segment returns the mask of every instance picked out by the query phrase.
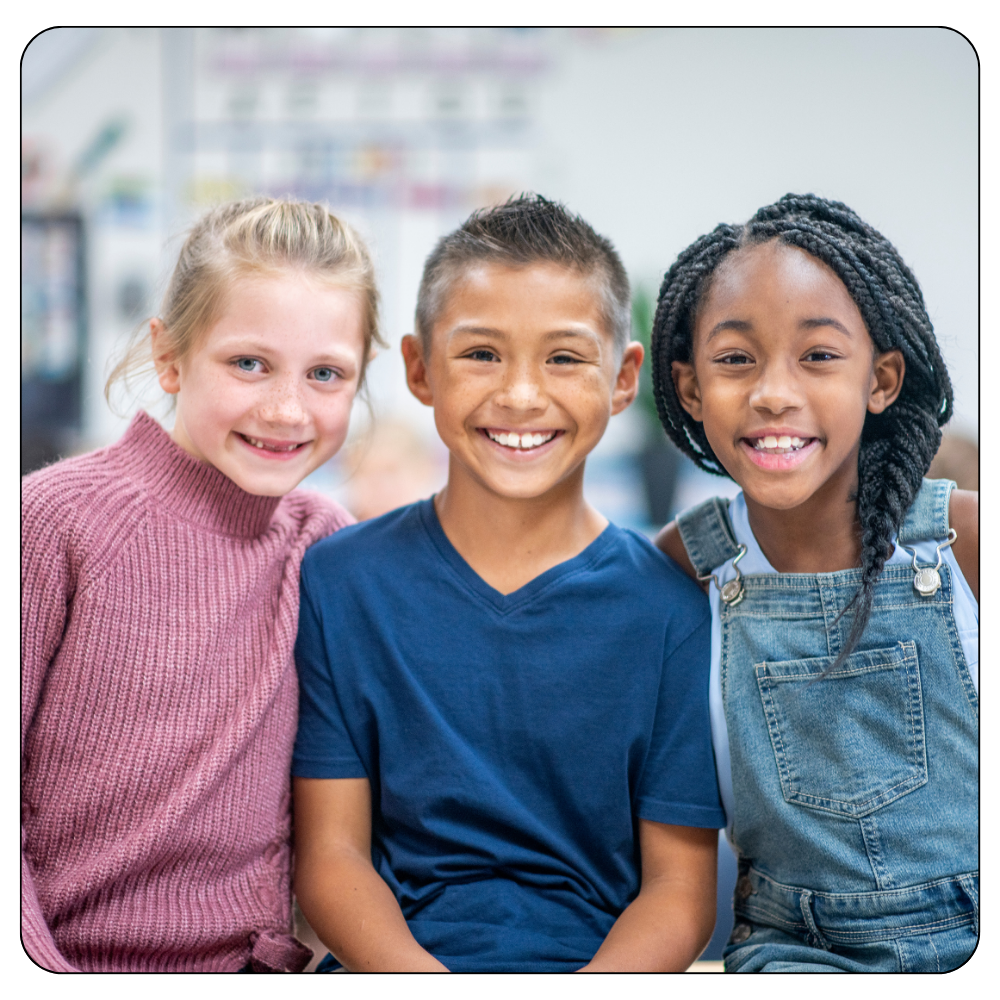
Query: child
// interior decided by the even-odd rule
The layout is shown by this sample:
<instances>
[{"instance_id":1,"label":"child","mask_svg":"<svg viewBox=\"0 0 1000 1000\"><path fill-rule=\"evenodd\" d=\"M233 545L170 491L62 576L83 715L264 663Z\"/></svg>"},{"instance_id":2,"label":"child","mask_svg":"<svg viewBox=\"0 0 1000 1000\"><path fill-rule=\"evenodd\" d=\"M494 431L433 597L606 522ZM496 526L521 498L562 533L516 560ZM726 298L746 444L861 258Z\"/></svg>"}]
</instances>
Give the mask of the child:
<instances>
[{"instance_id":1,"label":"child","mask_svg":"<svg viewBox=\"0 0 1000 1000\"><path fill-rule=\"evenodd\" d=\"M403 339L409 389L434 411L437 428L450 453L448 484L436 497L385 515L314 546L303 563L301 624L296 652L301 688L300 725L294 756L296 894L313 928L347 970L500 971L686 969L713 932L717 830L723 823L712 757L707 697L710 616L701 592L643 537L610 524L583 499L584 462L608 424L635 397L643 347L629 341L629 283L612 245L558 205L531 195L476 214L439 243L426 264L417 306L417 336Z\"/></svg>"},{"instance_id":2,"label":"child","mask_svg":"<svg viewBox=\"0 0 1000 1000\"><path fill-rule=\"evenodd\" d=\"M289 491L340 448L378 327L372 263L357 235L320 205L258 198L220 207L196 224L181 252L161 313L138 344L113 373L109 386L151 354L161 387L176 398L176 422L170 434L141 412L117 444L34 473L22 485L22 940L30 957L54 971L299 971L311 954L291 936L289 767L298 699L292 652L297 625L299 563L307 546L353 519L316 493Z\"/></svg>"},{"instance_id":3,"label":"child","mask_svg":"<svg viewBox=\"0 0 1000 1000\"><path fill-rule=\"evenodd\" d=\"M953 492L953 482L923 480L952 409L952 388L916 281L892 245L844 205L812 196L788 196L758 212L744 227L721 225L683 252L664 279L654 326L653 377L661 418L672 440L703 469L732 477L744 490L731 504L715 499L688 511L665 529L657 543L699 580L714 582L711 701L715 751L731 841L740 855L733 934L725 953L727 971L941 971L957 968L973 953L978 937L978 494Z\"/></svg>"}]
</instances>

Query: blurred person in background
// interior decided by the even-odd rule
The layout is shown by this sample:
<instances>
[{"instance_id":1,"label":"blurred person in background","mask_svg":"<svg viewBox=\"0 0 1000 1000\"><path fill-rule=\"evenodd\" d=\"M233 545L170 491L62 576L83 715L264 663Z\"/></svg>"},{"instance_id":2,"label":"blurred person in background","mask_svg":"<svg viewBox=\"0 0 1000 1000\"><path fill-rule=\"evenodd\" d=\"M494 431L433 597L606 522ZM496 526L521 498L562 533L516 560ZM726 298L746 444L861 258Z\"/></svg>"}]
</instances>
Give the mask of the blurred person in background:
<instances>
[{"instance_id":1,"label":"blurred person in background","mask_svg":"<svg viewBox=\"0 0 1000 1000\"><path fill-rule=\"evenodd\" d=\"M400 420L390 418L373 423L370 430L344 450L344 467L348 477L346 483L346 506L359 521L370 519L402 506L430 496L442 483L445 475L431 447L410 425Z\"/></svg>"},{"instance_id":2,"label":"blurred person in background","mask_svg":"<svg viewBox=\"0 0 1000 1000\"><path fill-rule=\"evenodd\" d=\"M977 443L971 438L959 432L949 431L943 433L941 443L927 473L927 479L949 479L954 481L959 490L979 491L979 451Z\"/></svg>"}]
</instances>

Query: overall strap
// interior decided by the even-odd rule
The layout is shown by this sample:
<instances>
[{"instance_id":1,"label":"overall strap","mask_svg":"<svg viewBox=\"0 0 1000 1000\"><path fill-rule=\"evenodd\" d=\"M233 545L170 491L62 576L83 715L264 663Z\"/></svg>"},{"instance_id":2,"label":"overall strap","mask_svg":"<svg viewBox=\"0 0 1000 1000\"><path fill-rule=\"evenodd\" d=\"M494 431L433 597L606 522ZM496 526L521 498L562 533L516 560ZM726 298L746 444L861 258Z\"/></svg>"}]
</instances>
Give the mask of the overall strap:
<instances>
[{"instance_id":1,"label":"overall strap","mask_svg":"<svg viewBox=\"0 0 1000 1000\"><path fill-rule=\"evenodd\" d=\"M739 550L728 515L728 500L716 497L688 509L677 516L676 522L680 536L696 573L700 576L710 573L713 569L735 557Z\"/></svg>"},{"instance_id":2,"label":"overall strap","mask_svg":"<svg viewBox=\"0 0 1000 1000\"><path fill-rule=\"evenodd\" d=\"M956 486L955 482L943 479L931 480L925 478L898 532L898 541L900 545L911 545L917 542L934 539L943 540L949 535L949 509L950 493Z\"/></svg>"}]
</instances>

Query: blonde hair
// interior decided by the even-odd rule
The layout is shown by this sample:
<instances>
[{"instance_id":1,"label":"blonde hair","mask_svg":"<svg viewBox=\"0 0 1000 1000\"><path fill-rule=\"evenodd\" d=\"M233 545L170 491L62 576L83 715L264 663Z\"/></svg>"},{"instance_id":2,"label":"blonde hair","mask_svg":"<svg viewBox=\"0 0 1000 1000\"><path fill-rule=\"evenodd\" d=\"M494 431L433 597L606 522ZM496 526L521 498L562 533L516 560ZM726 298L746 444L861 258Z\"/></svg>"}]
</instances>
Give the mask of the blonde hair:
<instances>
[{"instance_id":1,"label":"blonde hair","mask_svg":"<svg viewBox=\"0 0 1000 1000\"><path fill-rule=\"evenodd\" d=\"M373 344L387 346L379 331L379 299L371 256L358 234L321 204L259 196L221 205L207 213L191 230L181 250L161 307L167 352L179 361L193 349L198 339L221 315L229 288L240 278L272 275L288 267L312 273L322 279L358 292L362 306L364 350L359 378L360 390ZM112 388L154 370L147 320L140 326L108 377L104 395L109 401Z\"/></svg>"}]
</instances>

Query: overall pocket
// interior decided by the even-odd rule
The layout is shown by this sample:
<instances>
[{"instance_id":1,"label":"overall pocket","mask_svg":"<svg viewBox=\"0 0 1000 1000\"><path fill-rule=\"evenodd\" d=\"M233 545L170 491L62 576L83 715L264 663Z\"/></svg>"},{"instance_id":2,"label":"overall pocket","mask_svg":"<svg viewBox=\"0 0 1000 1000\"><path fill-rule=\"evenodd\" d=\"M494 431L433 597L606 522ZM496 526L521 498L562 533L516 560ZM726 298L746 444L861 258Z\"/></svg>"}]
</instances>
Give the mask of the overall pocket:
<instances>
[{"instance_id":1,"label":"overall pocket","mask_svg":"<svg viewBox=\"0 0 1000 1000\"><path fill-rule=\"evenodd\" d=\"M853 818L866 816L925 784L928 780L920 676L915 642L900 642L895 647L857 652L849 656L836 672L820 677L833 661L830 657L759 663L754 668L785 801Z\"/></svg>"}]
</instances>

